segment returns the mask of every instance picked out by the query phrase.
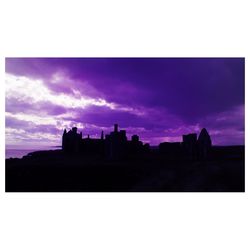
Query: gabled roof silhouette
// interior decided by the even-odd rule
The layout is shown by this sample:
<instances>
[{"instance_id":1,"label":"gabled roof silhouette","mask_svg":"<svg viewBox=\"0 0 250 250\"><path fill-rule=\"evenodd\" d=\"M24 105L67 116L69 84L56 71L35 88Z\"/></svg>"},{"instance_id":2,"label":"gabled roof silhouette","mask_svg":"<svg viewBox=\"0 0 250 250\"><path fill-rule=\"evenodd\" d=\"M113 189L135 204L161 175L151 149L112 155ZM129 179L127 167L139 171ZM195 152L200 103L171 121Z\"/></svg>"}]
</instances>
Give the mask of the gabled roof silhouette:
<instances>
[{"instance_id":1,"label":"gabled roof silhouette","mask_svg":"<svg viewBox=\"0 0 250 250\"><path fill-rule=\"evenodd\" d=\"M203 140L205 138L210 138L210 137L206 129L204 128L203 128L200 133L198 139L199 140Z\"/></svg>"}]
</instances>

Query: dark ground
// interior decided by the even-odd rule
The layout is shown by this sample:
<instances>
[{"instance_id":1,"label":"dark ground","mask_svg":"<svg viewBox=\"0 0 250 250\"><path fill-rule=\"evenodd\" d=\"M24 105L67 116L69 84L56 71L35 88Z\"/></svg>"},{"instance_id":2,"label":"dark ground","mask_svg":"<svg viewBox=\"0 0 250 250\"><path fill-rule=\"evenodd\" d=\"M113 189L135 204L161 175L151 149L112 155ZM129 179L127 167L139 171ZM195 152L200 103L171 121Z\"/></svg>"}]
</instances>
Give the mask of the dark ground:
<instances>
[{"instance_id":1,"label":"dark ground","mask_svg":"<svg viewBox=\"0 0 250 250\"><path fill-rule=\"evenodd\" d=\"M109 161L99 156L91 155L66 155L60 150L33 152L30 156L23 157L22 159L6 159L6 192L46 192L50 191L55 192L77 192L81 191L94 192L132 192L187 192L245 192L245 184L244 146L235 146L233 147L213 147L210 157L205 161L189 161L181 159L171 160L155 151L139 159L134 157L121 161Z\"/></svg>"}]
</instances>

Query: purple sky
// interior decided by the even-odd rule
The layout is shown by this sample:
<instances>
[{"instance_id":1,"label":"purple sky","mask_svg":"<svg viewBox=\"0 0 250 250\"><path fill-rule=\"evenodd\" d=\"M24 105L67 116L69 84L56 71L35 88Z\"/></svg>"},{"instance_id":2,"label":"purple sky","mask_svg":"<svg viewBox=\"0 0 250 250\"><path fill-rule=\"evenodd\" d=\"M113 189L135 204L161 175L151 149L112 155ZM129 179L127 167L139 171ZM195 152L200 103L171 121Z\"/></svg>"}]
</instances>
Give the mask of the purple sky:
<instances>
[{"instance_id":1,"label":"purple sky","mask_svg":"<svg viewBox=\"0 0 250 250\"><path fill-rule=\"evenodd\" d=\"M100 137L102 129L108 134L113 128L113 124L118 123L122 129L126 129L129 137L133 134L138 134L143 141L155 146L164 141L180 141L182 134L198 132L205 126L212 137L213 144L222 145L244 144L244 59L238 58L133 58L6 58L6 147L16 147L24 145L28 148L36 146L53 145L60 145L63 129L77 126L85 137L88 133L92 137Z\"/></svg>"}]
</instances>

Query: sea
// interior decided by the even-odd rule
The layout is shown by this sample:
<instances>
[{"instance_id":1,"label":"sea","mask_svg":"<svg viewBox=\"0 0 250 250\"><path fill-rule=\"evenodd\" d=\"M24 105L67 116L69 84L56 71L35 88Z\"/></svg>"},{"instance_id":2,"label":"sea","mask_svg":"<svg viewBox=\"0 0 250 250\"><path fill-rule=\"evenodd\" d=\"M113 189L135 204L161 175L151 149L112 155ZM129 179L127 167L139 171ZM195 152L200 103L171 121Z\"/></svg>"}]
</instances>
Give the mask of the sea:
<instances>
[{"instance_id":1,"label":"sea","mask_svg":"<svg viewBox=\"0 0 250 250\"><path fill-rule=\"evenodd\" d=\"M12 158L21 158L29 153L37 151L46 150L54 150L62 148L58 146L52 146L50 147L39 148L31 149L24 149L6 148L5 151L5 159Z\"/></svg>"}]
</instances>

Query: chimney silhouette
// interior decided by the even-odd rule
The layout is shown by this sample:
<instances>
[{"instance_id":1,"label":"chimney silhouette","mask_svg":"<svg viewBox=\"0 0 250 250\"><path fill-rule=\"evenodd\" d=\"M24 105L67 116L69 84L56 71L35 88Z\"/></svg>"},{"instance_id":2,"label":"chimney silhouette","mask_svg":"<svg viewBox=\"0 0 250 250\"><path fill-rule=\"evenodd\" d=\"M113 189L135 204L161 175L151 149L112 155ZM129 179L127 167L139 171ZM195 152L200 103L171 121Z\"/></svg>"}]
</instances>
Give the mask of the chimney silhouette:
<instances>
[{"instance_id":1,"label":"chimney silhouette","mask_svg":"<svg viewBox=\"0 0 250 250\"><path fill-rule=\"evenodd\" d=\"M105 139L104 138L104 132L102 130L101 136L101 140Z\"/></svg>"},{"instance_id":2,"label":"chimney silhouette","mask_svg":"<svg viewBox=\"0 0 250 250\"><path fill-rule=\"evenodd\" d=\"M116 132L117 134L118 130L118 124L114 124L114 132Z\"/></svg>"}]
</instances>

